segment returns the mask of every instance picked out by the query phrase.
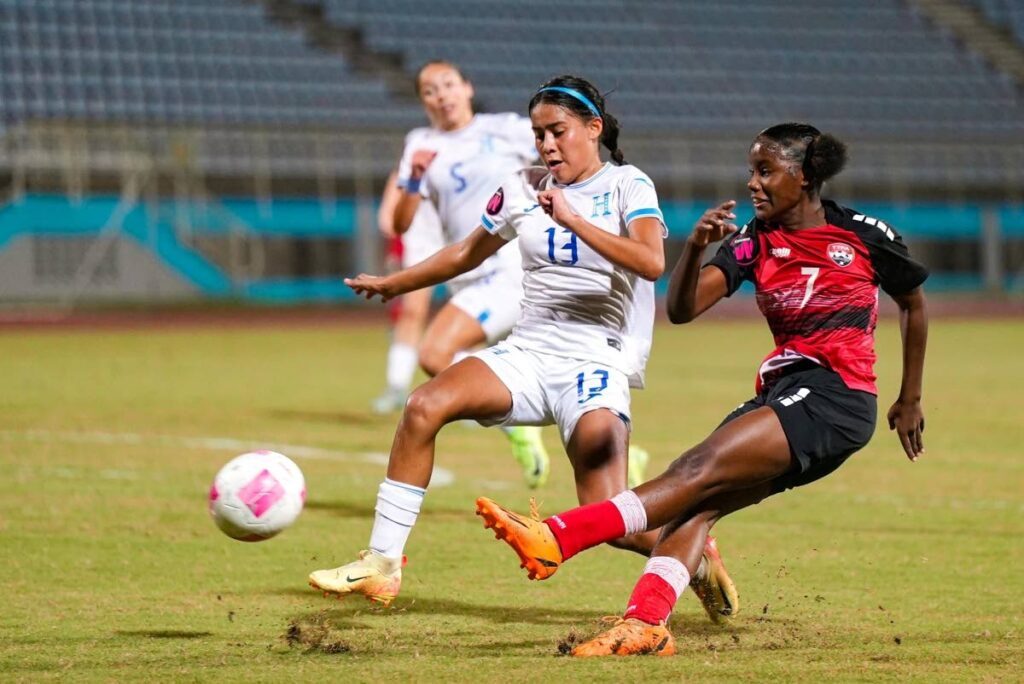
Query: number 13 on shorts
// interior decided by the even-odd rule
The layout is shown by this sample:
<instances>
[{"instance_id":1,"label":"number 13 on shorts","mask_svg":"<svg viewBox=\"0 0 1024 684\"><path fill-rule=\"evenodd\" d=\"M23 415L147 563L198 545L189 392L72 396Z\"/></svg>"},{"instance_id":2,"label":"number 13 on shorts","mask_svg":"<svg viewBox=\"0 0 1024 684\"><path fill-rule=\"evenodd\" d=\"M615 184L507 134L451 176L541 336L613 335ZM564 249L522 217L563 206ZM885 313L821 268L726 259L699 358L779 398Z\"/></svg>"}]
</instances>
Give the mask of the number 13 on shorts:
<instances>
[{"instance_id":1,"label":"number 13 on shorts","mask_svg":"<svg viewBox=\"0 0 1024 684\"><path fill-rule=\"evenodd\" d=\"M589 373L581 372L577 374L577 385L578 403L583 404L592 399L600 395L608 387L609 373L606 369L595 369Z\"/></svg>"}]
</instances>

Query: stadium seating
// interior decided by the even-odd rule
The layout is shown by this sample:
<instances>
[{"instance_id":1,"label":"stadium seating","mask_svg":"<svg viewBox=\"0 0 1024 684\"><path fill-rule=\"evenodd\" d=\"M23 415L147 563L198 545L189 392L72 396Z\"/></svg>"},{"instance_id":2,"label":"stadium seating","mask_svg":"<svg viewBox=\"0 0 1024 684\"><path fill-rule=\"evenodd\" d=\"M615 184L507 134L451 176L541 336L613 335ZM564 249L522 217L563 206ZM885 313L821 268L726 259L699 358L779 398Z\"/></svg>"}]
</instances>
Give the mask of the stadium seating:
<instances>
[{"instance_id":1,"label":"stadium seating","mask_svg":"<svg viewBox=\"0 0 1024 684\"><path fill-rule=\"evenodd\" d=\"M420 63L440 55L457 62L480 83L478 97L489 109L522 111L528 92L555 72L578 72L615 91L610 107L624 115L633 130L748 134L766 121L800 117L853 136L938 138L1024 136L1024 105L1013 83L955 45L953 40L919 19L899 0L880 0L867 4L801 1L769 5L751 0L732 0L710 3L688 0L629 3L616 0L506 3L495 0L434 0L428 13L414 0L324 0L330 21L363 29L368 46L401 54L411 72Z\"/></svg>"},{"instance_id":2,"label":"stadium seating","mask_svg":"<svg viewBox=\"0 0 1024 684\"><path fill-rule=\"evenodd\" d=\"M1015 84L916 15L900 0L856 4L834 0L798 0L769 6L755 0L563 0L554 4L545 0L433 0L428 7L411 0L0 0L0 117L10 136L23 135L12 124L68 121L90 139L107 135L96 123L125 124L148 137L150 149L168 150L175 130L199 131L191 146L197 164L208 173L245 174L257 165L294 178L327 173L350 176L354 167L378 177L393 165L403 132L425 122L418 103L396 90L394 75L355 69L342 55L314 45L309 28L279 23L268 17L268 6L302 8L325 34L358 35L365 49L398 56L399 70L410 79L421 62L441 56L459 63L476 82L479 106L488 111L524 111L528 93L555 73L578 72L610 91L609 108L623 119L631 153L662 179L715 182L732 179L733 168L716 167L718 155L699 147L712 139L720 145L745 138L769 122L802 118L857 142L859 150L883 150L888 181L921 185L1013 183L1024 148L1024 102ZM845 178L869 185L878 170L856 162ZM976 0L1018 17L1010 0ZM949 160L962 160L965 148L975 162L950 171ZM117 133L89 148L116 149ZM18 138L17 144L31 150L37 141ZM699 170L678 160L702 160ZM105 157L92 155L89 164L101 164Z\"/></svg>"},{"instance_id":3,"label":"stadium seating","mask_svg":"<svg viewBox=\"0 0 1024 684\"><path fill-rule=\"evenodd\" d=\"M1024 45L1024 4L1017 0L973 0L974 4L978 7L989 20L998 25L1006 28L1023 47Z\"/></svg>"},{"instance_id":4,"label":"stadium seating","mask_svg":"<svg viewBox=\"0 0 1024 684\"><path fill-rule=\"evenodd\" d=\"M171 123L204 123L303 124L408 127L421 123L423 115L415 104L395 104L383 80L355 75L341 57L308 46L300 30L289 30L270 22L259 4L194 0L35 0L28 2L1 0L0 11L0 113L5 121L32 119L77 119Z\"/></svg>"}]
</instances>

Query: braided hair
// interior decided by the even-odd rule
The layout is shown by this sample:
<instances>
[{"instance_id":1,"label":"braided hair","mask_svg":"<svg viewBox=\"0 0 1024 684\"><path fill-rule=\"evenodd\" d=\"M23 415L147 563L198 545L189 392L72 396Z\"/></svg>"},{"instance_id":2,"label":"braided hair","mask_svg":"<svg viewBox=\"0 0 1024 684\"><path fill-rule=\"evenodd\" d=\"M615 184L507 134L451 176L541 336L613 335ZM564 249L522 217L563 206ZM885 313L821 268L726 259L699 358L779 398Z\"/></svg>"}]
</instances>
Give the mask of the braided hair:
<instances>
[{"instance_id":1,"label":"braided hair","mask_svg":"<svg viewBox=\"0 0 1024 684\"><path fill-rule=\"evenodd\" d=\"M791 173L795 174L797 168L801 169L814 194L820 193L822 185L841 171L845 166L847 159L847 149L844 143L830 134L824 133L809 124L790 122L775 125L765 129L758 134L755 142L762 142L774 149L781 159L791 164Z\"/></svg>"}]
</instances>

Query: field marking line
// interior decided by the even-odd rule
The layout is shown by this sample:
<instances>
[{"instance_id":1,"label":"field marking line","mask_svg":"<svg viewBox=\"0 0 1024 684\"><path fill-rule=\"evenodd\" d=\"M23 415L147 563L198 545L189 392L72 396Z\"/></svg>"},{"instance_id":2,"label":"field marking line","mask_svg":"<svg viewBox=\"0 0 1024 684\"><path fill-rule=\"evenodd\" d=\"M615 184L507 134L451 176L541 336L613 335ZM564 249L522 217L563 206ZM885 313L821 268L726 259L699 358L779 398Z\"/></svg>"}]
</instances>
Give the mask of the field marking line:
<instances>
[{"instance_id":1,"label":"field marking line","mask_svg":"<svg viewBox=\"0 0 1024 684\"><path fill-rule=\"evenodd\" d=\"M7 442L18 439L45 442L62 442L92 444L116 444L142 446L156 446L202 450L226 451L238 453L259 450L273 450L298 459L344 462L358 462L379 465L388 465L388 455L382 451L354 452L334 450L311 446L285 443L264 442L226 437L159 435L135 433L87 432L39 430L0 430L0 438ZM455 482L455 474L448 469L435 465L430 486L435 487L449 486Z\"/></svg>"}]
</instances>

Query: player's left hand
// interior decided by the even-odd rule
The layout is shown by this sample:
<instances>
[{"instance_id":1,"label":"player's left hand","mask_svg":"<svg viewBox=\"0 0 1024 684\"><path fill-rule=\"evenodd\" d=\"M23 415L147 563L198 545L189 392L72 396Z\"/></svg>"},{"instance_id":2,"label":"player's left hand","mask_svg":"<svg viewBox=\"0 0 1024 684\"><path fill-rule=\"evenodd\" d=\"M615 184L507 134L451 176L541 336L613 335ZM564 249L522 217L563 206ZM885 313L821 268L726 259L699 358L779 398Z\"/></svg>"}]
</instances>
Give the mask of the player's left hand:
<instances>
[{"instance_id":1,"label":"player's left hand","mask_svg":"<svg viewBox=\"0 0 1024 684\"><path fill-rule=\"evenodd\" d=\"M897 400L888 411L887 417L890 430L895 430L908 457L912 462L917 460L924 451L923 439L924 423L923 411L919 400L911 401Z\"/></svg>"},{"instance_id":2,"label":"player's left hand","mask_svg":"<svg viewBox=\"0 0 1024 684\"><path fill-rule=\"evenodd\" d=\"M543 210L557 223L561 226L572 229L572 222L580 217L566 199L560 188L553 188L538 192L538 202Z\"/></svg>"},{"instance_id":3,"label":"player's left hand","mask_svg":"<svg viewBox=\"0 0 1024 684\"><path fill-rule=\"evenodd\" d=\"M397 295L392 288L388 277L375 276L365 274L361 274L353 278L345 278L344 283L348 286L358 295L364 296L369 300L378 294L384 302L385 302Z\"/></svg>"}]
</instances>

